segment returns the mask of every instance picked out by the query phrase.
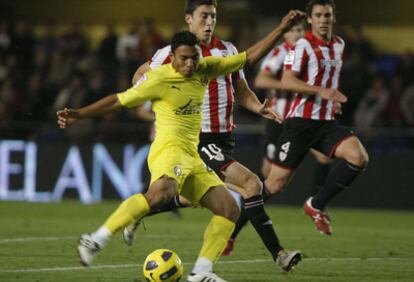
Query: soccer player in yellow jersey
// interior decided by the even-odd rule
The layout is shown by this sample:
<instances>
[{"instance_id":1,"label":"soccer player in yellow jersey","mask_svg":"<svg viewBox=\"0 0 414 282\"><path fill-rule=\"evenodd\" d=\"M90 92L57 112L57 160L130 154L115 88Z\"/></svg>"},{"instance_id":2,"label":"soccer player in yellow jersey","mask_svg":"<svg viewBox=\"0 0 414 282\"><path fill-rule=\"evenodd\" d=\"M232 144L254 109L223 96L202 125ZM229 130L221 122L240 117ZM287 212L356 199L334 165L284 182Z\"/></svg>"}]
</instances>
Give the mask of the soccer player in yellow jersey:
<instances>
[{"instance_id":1,"label":"soccer player in yellow jersey","mask_svg":"<svg viewBox=\"0 0 414 282\"><path fill-rule=\"evenodd\" d=\"M253 64L266 54L285 30L277 28L266 37L244 52L237 55L223 58L211 57L200 60L199 41L193 33L186 31L175 34L172 40L172 63L147 72L135 86L125 92L108 96L90 105L80 109L65 109L57 112L58 124L61 128L65 128L80 119L98 116L115 111L123 107L135 107L148 100L152 101L156 119L156 137L152 145L148 159L151 176L151 183L146 193L133 195L122 203L98 230L93 233L81 235L78 252L83 265L89 266L99 251L106 245L116 232L164 204L178 193L186 197L195 205L200 205L212 211L214 215L204 232L204 242L192 272L186 280L191 282L204 281L218 282L225 281L212 272L213 263L219 258L234 228L235 222L239 215L239 209L234 199L225 188L224 184L215 173L208 169L198 154L197 149L201 120L201 108L204 94L209 81L217 76L235 72L246 64ZM289 21L303 15L302 11L292 11L285 26L289 26ZM263 113L272 116L276 119L280 117L263 105Z\"/></svg>"}]
</instances>

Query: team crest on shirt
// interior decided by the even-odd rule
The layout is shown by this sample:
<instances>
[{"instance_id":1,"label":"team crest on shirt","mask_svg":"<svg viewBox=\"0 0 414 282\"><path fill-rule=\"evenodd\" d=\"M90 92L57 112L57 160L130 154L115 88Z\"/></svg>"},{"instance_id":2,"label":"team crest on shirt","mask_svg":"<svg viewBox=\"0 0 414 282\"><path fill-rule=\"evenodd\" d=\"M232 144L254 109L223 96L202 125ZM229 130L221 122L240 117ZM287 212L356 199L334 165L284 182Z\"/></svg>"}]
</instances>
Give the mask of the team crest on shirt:
<instances>
[{"instance_id":1,"label":"team crest on shirt","mask_svg":"<svg viewBox=\"0 0 414 282\"><path fill-rule=\"evenodd\" d=\"M204 85L207 85L208 83L208 77L206 75L202 75L200 78L200 82Z\"/></svg>"},{"instance_id":2,"label":"team crest on shirt","mask_svg":"<svg viewBox=\"0 0 414 282\"><path fill-rule=\"evenodd\" d=\"M175 165L173 171L174 169L174 174L177 176L182 176L182 170L180 166L179 165Z\"/></svg>"},{"instance_id":3,"label":"team crest on shirt","mask_svg":"<svg viewBox=\"0 0 414 282\"><path fill-rule=\"evenodd\" d=\"M290 50L286 56L285 59L284 64L288 65L292 65L294 63L295 55L295 50Z\"/></svg>"}]
</instances>

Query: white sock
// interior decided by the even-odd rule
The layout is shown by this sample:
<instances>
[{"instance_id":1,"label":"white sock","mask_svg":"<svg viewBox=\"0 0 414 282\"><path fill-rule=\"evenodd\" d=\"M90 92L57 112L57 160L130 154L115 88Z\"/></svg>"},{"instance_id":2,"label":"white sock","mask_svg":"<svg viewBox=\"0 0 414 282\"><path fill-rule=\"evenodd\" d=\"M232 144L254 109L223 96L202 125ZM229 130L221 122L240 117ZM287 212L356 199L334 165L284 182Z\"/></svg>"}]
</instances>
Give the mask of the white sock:
<instances>
[{"instance_id":1,"label":"white sock","mask_svg":"<svg viewBox=\"0 0 414 282\"><path fill-rule=\"evenodd\" d=\"M192 273L196 273L195 274L202 272L212 272L213 264L213 262L206 258L200 257L199 256L196 262L192 271Z\"/></svg>"},{"instance_id":2,"label":"white sock","mask_svg":"<svg viewBox=\"0 0 414 282\"><path fill-rule=\"evenodd\" d=\"M98 229L98 230L91 234L92 239L102 248L106 246L106 245L110 240L112 238L112 234L110 232L106 227L102 226Z\"/></svg>"}]
</instances>

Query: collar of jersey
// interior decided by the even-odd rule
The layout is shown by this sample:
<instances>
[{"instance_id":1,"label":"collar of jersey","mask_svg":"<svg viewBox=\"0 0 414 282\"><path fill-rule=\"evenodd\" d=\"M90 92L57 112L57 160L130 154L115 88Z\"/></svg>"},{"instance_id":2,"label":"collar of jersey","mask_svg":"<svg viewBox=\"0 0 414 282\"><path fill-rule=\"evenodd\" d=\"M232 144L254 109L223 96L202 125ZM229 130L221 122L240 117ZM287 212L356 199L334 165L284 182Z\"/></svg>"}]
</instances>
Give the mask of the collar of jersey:
<instances>
[{"instance_id":1,"label":"collar of jersey","mask_svg":"<svg viewBox=\"0 0 414 282\"><path fill-rule=\"evenodd\" d=\"M207 44L201 43L201 47L203 48L210 49L217 48L221 49L224 48L224 47L221 41L218 37L214 36L213 36L211 41L210 44Z\"/></svg>"},{"instance_id":2,"label":"collar of jersey","mask_svg":"<svg viewBox=\"0 0 414 282\"><path fill-rule=\"evenodd\" d=\"M305 38L307 39L314 44L320 46L325 46L329 47L331 46L336 42L337 42L336 36L332 36L331 40L328 42L326 42L318 38L311 33L313 32L308 31L307 33L306 31Z\"/></svg>"}]
</instances>

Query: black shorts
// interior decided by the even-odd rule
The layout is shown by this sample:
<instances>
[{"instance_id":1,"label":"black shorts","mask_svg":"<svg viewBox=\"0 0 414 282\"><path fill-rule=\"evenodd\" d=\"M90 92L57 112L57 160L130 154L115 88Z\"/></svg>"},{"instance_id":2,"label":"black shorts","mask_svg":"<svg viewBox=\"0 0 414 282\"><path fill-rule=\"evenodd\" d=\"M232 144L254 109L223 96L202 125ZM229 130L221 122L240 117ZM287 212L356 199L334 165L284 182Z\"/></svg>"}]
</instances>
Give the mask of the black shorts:
<instances>
[{"instance_id":1,"label":"black shorts","mask_svg":"<svg viewBox=\"0 0 414 282\"><path fill-rule=\"evenodd\" d=\"M264 142L265 142L264 152L263 156L270 161L272 161L275 157L277 141L282 133L283 127L283 125L278 123L271 120L266 120L265 129L265 138Z\"/></svg>"},{"instance_id":2,"label":"black shorts","mask_svg":"<svg viewBox=\"0 0 414 282\"><path fill-rule=\"evenodd\" d=\"M235 139L231 133L200 133L200 142L198 148L199 153L202 159L203 159L207 166L214 170L217 175L223 178L222 172L230 165L235 162L234 153L235 143Z\"/></svg>"},{"instance_id":3,"label":"black shorts","mask_svg":"<svg viewBox=\"0 0 414 282\"><path fill-rule=\"evenodd\" d=\"M284 121L283 126L283 131L278 141L275 156L272 161L274 164L287 169L296 169L309 151L312 148L331 158L332 158L338 145L340 144L346 139L355 135L350 129L340 125L337 121L326 121L297 118L291 118Z\"/></svg>"}]
</instances>

